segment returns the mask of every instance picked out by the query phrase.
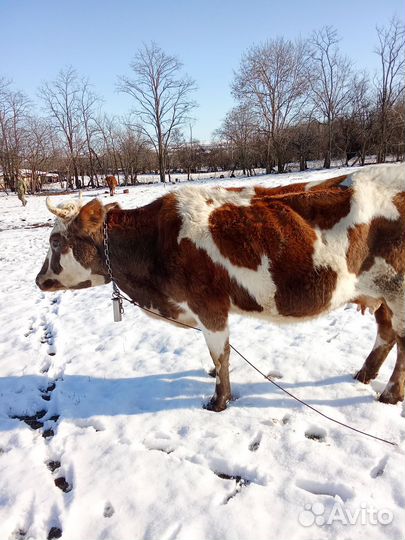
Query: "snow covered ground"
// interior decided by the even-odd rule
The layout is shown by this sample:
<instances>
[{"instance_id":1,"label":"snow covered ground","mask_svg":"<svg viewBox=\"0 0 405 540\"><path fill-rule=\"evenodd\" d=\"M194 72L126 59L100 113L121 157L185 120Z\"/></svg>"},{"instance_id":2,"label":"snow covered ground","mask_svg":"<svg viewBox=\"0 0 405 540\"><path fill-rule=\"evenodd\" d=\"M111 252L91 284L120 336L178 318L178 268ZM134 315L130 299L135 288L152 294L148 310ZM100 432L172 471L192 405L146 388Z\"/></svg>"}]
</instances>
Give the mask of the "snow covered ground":
<instances>
[{"instance_id":1,"label":"snow covered ground","mask_svg":"<svg viewBox=\"0 0 405 540\"><path fill-rule=\"evenodd\" d=\"M400 444L395 448L347 430L329 422L285 396L232 353L231 379L236 399L225 412L216 414L201 408L213 392L214 381L205 373L211 362L202 335L150 319L130 305L121 323L112 323L111 286L80 291L45 294L35 287L34 279L43 262L53 219L46 209L44 197L31 197L25 209L15 196L0 195L0 291L2 300L0 327L0 540L62 538L68 540L182 540L403 539L405 531L404 457L405 416L403 405L381 405L376 398L391 374L395 358L392 352L376 381L368 387L352 379L374 343L375 325L372 315L361 316L352 305L316 321L295 326L278 327L252 319L233 317L231 324L231 342L284 387L332 417ZM132 187L128 196L120 190L115 198L126 208L144 205L175 186L153 185ZM330 176L335 171L205 182L229 185L254 184L273 185ZM95 192L85 192L85 200L95 196Z\"/></svg>"}]
</instances>

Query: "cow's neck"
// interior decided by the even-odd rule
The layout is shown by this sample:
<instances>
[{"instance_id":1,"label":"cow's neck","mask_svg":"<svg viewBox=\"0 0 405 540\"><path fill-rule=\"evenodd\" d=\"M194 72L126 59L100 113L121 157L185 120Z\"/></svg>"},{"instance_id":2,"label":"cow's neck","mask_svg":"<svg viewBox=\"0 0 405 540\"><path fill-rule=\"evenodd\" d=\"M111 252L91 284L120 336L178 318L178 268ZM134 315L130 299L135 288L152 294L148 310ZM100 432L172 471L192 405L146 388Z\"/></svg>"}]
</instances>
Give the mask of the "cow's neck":
<instances>
[{"instance_id":1,"label":"cow's neck","mask_svg":"<svg viewBox=\"0 0 405 540\"><path fill-rule=\"evenodd\" d=\"M159 278L160 273L157 268L156 253L156 248L158 240L157 215L148 206L133 210L113 210L109 212L107 218L109 250L113 277L119 288L137 302L144 306L149 307L156 302L156 282Z\"/></svg>"}]
</instances>

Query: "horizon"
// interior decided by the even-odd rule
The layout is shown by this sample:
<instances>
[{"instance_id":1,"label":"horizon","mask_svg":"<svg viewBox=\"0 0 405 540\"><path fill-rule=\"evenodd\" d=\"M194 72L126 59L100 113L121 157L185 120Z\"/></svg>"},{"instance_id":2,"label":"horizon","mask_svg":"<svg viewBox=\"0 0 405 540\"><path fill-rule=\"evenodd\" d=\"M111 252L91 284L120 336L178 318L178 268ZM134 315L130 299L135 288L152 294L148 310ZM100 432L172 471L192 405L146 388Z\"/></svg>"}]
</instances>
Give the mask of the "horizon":
<instances>
[{"instance_id":1,"label":"horizon","mask_svg":"<svg viewBox=\"0 0 405 540\"><path fill-rule=\"evenodd\" d=\"M230 89L234 71L238 68L242 54L252 45L281 36L290 39L309 36L312 31L327 25L335 26L340 38L340 50L352 60L357 71L366 70L372 77L377 67L378 57L372 52L377 40L376 26L385 26L394 15L403 20L402 0L390 0L383 5L376 0L369 1L359 0L355 3L344 0L337 11L317 0L303 4L295 0L278 6L274 1L254 0L247 7L244 2L226 0L218 4L211 1L190 5L183 0L179 0L172 6L160 0L151 5L125 0L115 1L113 9L107 0L89 0L84 4L76 0L56 4L48 0L15 2L8 0L0 2L0 17L9 23L3 27L3 64L0 76L13 80L13 87L24 92L34 102L39 113L41 109L37 93L42 82L54 80L60 70L70 65L82 76L88 78L95 91L103 100L102 109L109 114L122 115L131 111L132 98L116 91L116 86L119 75L130 74L129 63L143 43L154 41L167 53L174 55L183 63L183 71L194 79L198 88L193 97L199 105L194 114L193 137L204 143L210 143L214 131L234 104ZM246 15L246 10L259 15L252 25ZM200 27L197 40L194 25L189 24L196 19ZM132 30L134 21L142 20L142 27ZM243 29L240 34L234 29Z\"/></svg>"}]
</instances>

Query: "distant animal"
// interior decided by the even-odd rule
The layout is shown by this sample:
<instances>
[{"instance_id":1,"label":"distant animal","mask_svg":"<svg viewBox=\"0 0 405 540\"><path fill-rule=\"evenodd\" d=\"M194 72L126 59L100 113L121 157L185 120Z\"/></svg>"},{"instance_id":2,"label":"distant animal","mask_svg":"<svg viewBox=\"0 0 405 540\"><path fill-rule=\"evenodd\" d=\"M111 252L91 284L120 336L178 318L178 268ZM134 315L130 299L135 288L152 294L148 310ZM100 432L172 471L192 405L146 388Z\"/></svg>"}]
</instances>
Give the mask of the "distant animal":
<instances>
[{"instance_id":1,"label":"distant animal","mask_svg":"<svg viewBox=\"0 0 405 540\"><path fill-rule=\"evenodd\" d=\"M106 185L109 189L110 193L110 196L114 196L115 192L115 188L118 186L118 182L114 175L108 175L110 176L106 176L104 180Z\"/></svg>"},{"instance_id":2,"label":"distant animal","mask_svg":"<svg viewBox=\"0 0 405 540\"><path fill-rule=\"evenodd\" d=\"M96 199L81 207L79 202L62 204L55 208L48 199L47 206L57 217L50 239L50 248L35 283L44 291L83 288L110 282L103 249L103 224L107 226L113 276L120 289L142 306L159 315L201 328L215 367L216 379L215 392L207 407L215 411L222 411L232 397L229 376L229 338L228 317L232 313L254 316L278 323L294 323L319 317L349 302L374 309L378 332L375 345L355 378L366 384L376 377L379 369L392 347L397 345L397 360L391 377L379 400L390 404L404 399L405 364L405 164L367 167L352 174L317 182L309 182L274 188L256 187L185 187L171 192L143 207L124 211L115 203L104 206Z\"/></svg>"}]
</instances>

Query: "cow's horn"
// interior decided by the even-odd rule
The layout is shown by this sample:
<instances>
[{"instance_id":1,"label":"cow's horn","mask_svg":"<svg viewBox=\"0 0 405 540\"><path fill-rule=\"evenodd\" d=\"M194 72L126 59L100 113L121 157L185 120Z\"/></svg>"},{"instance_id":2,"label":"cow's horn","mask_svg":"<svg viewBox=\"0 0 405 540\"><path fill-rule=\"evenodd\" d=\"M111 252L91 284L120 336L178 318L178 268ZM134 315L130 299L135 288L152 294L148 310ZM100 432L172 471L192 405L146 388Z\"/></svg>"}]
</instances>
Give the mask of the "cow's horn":
<instances>
[{"instance_id":1,"label":"cow's horn","mask_svg":"<svg viewBox=\"0 0 405 540\"><path fill-rule=\"evenodd\" d=\"M61 219L66 220L73 217L77 212L78 209L76 204L69 203L61 207L54 206L50 201L50 197L46 197L46 205L49 211Z\"/></svg>"}]
</instances>

